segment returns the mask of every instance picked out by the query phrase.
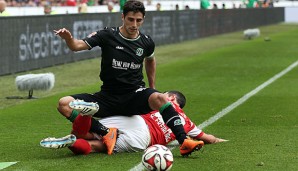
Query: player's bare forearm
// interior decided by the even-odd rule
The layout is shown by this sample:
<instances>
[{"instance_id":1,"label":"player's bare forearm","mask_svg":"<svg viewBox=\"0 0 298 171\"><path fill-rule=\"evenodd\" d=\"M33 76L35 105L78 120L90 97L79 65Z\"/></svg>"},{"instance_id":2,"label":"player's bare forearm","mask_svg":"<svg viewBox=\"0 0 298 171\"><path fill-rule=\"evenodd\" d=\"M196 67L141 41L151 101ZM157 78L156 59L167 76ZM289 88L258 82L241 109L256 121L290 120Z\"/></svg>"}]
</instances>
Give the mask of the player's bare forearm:
<instances>
[{"instance_id":1,"label":"player's bare forearm","mask_svg":"<svg viewBox=\"0 0 298 171\"><path fill-rule=\"evenodd\" d=\"M82 40L80 40L72 38L73 39L65 39L66 43L70 50L71 49L72 51L76 51L87 50L89 48L86 43Z\"/></svg>"},{"instance_id":2,"label":"player's bare forearm","mask_svg":"<svg viewBox=\"0 0 298 171\"><path fill-rule=\"evenodd\" d=\"M215 137L214 135L204 133L199 139L203 141L204 141L205 144L212 144L222 142L229 141L227 140Z\"/></svg>"},{"instance_id":3,"label":"player's bare forearm","mask_svg":"<svg viewBox=\"0 0 298 171\"><path fill-rule=\"evenodd\" d=\"M72 33L71 35L70 31L64 28L58 30L54 30L54 32L55 34L60 36L61 38L65 40L66 43L70 50L71 49L72 51L76 51L87 50L89 48L86 43L82 40L80 40L73 38Z\"/></svg>"},{"instance_id":4,"label":"player's bare forearm","mask_svg":"<svg viewBox=\"0 0 298 171\"><path fill-rule=\"evenodd\" d=\"M154 57L150 58L145 60L145 67L148 80L149 86L151 88L155 88L155 82L156 66L156 62Z\"/></svg>"}]
</instances>

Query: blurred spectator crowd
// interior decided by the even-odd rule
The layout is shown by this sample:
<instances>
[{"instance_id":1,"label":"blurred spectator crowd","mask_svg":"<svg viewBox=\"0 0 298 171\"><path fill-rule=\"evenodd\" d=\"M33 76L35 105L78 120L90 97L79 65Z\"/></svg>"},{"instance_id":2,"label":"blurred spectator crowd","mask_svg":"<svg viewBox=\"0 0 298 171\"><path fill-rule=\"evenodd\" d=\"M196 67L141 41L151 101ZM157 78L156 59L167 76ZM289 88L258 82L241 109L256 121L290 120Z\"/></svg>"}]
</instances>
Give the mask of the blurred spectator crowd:
<instances>
[{"instance_id":1,"label":"blurred spectator crowd","mask_svg":"<svg viewBox=\"0 0 298 171\"><path fill-rule=\"evenodd\" d=\"M119 0L5 0L7 4L7 6L12 7L35 7L48 5L55 6L77 6L80 4L86 4L89 6L106 5L111 2L115 4L119 4Z\"/></svg>"}]
</instances>

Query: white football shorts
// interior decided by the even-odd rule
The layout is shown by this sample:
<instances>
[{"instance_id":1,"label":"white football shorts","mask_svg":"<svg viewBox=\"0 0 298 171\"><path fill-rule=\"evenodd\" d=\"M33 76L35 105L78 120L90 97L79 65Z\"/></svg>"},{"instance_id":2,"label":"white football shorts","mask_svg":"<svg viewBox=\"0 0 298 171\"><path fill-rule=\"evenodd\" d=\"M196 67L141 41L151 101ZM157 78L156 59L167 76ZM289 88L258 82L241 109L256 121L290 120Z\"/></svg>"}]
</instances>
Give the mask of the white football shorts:
<instances>
[{"instance_id":1,"label":"white football shorts","mask_svg":"<svg viewBox=\"0 0 298 171\"><path fill-rule=\"evenodd\" d=\"M100 119L99 122L101 123L105 126L111 128L118 128L119 132L119 134L114 150L114 152L118 153L121 152L139 152L144 151L149 145L151 140L150 135L150 133L147 125L141 116L135 115L131 116L113 116L105 118Z\"/></svg>"}]
</instances>

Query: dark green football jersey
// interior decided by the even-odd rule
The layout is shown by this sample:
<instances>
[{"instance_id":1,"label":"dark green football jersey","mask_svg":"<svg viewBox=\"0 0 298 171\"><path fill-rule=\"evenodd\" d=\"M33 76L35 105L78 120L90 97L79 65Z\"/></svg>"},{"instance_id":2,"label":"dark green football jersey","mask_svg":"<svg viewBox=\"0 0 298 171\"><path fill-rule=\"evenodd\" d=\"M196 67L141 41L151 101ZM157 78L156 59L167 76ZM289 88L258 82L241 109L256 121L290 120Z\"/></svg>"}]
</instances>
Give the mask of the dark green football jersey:
<instances>
[{"instance_id":1,"label":"dark green football jersey","mask_svg":"<svg viewBox=\"0 0 298 171\"><path fill-rule=\"evenodd\" d=\"M144 87L145 83L143 80L143 62L146 57L152 57L154 54L155 44L151 37L140 33L138 37L134 39L129 39L124 37L120 32L119 28L112 27L110 28L106 28L95 33L91 34L83 40L89 45L90 49L97 46L101 47L102 53L100 78L103 82L102 91L125 92L138 89L140 87Z\"/></svg>"}]
</instances>

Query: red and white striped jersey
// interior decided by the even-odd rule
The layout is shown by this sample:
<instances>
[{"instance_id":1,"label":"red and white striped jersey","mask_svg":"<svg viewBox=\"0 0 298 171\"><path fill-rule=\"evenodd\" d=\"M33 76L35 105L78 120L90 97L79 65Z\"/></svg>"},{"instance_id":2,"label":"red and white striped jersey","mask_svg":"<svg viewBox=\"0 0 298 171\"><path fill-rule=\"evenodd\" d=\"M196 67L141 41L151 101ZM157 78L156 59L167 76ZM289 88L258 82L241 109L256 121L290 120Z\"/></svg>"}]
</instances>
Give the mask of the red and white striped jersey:
<instances>
[{"instance_id":1,"label":"red and white striped jersey","mask_svg":"<svg viewBox=\"0 0 298 171\"><path fill-rule=\"evenodd\" d=\"M174 140L175 140L175 136L169 127L168 128L162 118L161 114L157 111L154 111L147 114L141 116L145 121L148 126L150 132L151 138L151 143L150 145L158 144L165 145ZM174 108L178 113L181 119L185 131L187 135L195 139L199 139L204 133L203 131L198 128L197 127L190 119L190 118L186 116L183 110L177 105L173 103L172 104Z\"/></svg>"}]
</instances>

